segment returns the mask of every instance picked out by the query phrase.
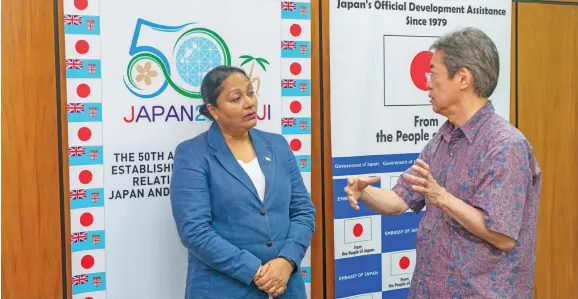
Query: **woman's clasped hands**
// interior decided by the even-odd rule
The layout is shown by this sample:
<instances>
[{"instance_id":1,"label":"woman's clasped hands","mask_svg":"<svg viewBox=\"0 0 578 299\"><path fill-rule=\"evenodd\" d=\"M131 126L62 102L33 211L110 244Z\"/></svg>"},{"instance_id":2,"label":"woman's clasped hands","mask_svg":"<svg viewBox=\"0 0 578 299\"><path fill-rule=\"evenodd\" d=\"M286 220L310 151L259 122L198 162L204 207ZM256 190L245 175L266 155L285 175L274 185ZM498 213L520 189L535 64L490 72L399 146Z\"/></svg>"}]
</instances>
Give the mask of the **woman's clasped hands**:
<instances>
[{"instance_id":1,"label":"woman's clasped hands","mask_svg":"<svg viewBox=\"0 0 578 299\"><path fill-rule=\"evenodd\" d=\"M255 283L259 288L270 296L276 297L282 295L286 289L286 286L293 271L293 267L290 262L282 258L276 258L265 264L257 274L254 280Z\"/></svg>"}]
</instances>

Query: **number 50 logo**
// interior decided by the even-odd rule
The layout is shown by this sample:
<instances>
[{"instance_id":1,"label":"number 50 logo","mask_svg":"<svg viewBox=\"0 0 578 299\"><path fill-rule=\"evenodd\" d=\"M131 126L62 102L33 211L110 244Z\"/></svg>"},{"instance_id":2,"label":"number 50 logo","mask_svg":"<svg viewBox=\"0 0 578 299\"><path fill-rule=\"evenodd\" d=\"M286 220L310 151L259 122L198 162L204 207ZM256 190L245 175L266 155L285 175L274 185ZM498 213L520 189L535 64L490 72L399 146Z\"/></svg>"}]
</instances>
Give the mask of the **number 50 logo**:
<instances>
[{"instance_id":1,"label":"number 50 logo","mask_svg":"<svg viewBox=\"0 0 578 299\"><path fill-rule=\"evenodd\" d=\"M224 40L215 32L206 28L193 26L196 23L189 23L178 26L169 26L158 24L138 18L129 51L130 59L123 79L125 85L131 93L140 98L153 98L161 94L169 85L180 94L189 98L201 98L200 88L202 80L208 71L220 65L231 65L231 55L228 47ZM249 75L251 81L257 83L257 93L261 83L259 77L252 77L253 69L256 61L265 72L266 70L265 64L269 64L266 59L245 55L238 58L244 59L241 65L253 61Z\"/></svg>"}]
</instances>

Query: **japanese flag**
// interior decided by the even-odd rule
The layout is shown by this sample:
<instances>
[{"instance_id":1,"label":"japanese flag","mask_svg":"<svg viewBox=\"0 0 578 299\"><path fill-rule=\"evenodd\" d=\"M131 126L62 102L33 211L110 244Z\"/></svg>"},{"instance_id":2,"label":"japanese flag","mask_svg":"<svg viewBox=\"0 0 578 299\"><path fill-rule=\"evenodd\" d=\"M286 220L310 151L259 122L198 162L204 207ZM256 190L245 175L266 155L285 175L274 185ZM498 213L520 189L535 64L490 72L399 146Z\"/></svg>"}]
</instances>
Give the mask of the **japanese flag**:
<instances>
[{"instance_id":1,"label":"japanese flag","mask_svg":"<svg viewBox=\"0 0 578 299\"><path fill-rule=\"evenodd\" d=\"M100 5L99 0L64 0L63 3L64 14L86 15L93 16L98 16L100 12ZM96 299L98 298L93 298Z\"/></svg>"},{"instance_id":2,"label":"japanese flag","mask_svg":"<svg viewBox=\"0 0 578 299\"><path fill-rule=\"evenodd\" d=\"M80 123L72 122L68 124L68 139L70 145L79 146L98 146L102 145L102 124L94 122Z\"/></svg>"},{"instance_id":3,"label":"japanese flag","mask_svg":"<svg viewBox=\"0 0 578 299\"><path fill-rule=\"evenodd\" d=\"M311 153L311 140L310 135L284 135L288 142L292 151L293 151L294 155L310 155Z\"/></svg>"},{"instance_id":4,"label":"japanese flag","mask_svg":"<svg viewBox=\"0 0 578 299\"><path fill-rule=\"evenodd\" d=\"M281 36L283 40L300 41L311 41L311 24L310 20L285 19L283 18L281 26Z\"/></svg>"},{"instance_id":5,"label":"japanese flag","mask_svg":"<svg viewBox=\"0 0 578 299\"><path fill-rule=\"evenodd\" d=\"M300 58L283 58L282 61L282 79L311 79L311 68L310 59Z\"/></svg>"},{"instance_id":6,"label":"japanese flag","mask_svg":"<svg viewBox=\"0 0 578 299\"><path fill-rule=\"evenodd\" d=\"M412 274L414 270L415 266L416 258L416 254L415 250L406 251L396 252L391 253L391 276L397 275L408 274Z\"/></svg>"},{"instance_id":7,"label":"japanese flag","mask_svg":"<svg viewBox=\"0 0 578 299\"><path fill-rule=\"evenodd\" d=\"M311 117L311 97L300 97L282 97L282 117Z\"/></svg>"},{"instance_id":8,"label":"japanese flag","mask_svg":"<svg viewBox=\"0 0 578 299\"><path fill-rule=\"evenodd\" d=\"M91 292L76 294L72 296L72 299L106 299L106 292L104 291L100 291L96 292Z\"/></svg>"},{"instance_id":9,"label":"japanese flag","mask_svg":"<svg viewBox=\"0 0 578 299\"><path fill-rule=\"evenodd\" d=\"M301 266L304 267L310 267L311 265L311 247L308 247L308 248L302 260Z\"/></svg>"},{"instance_id":10,"label":"japanese flag","mask_svg":"<svg viewBox=\"0 0 578 299\"><path fill-rule=\"evenodd\" d=\"M83 78L79 79L75 78L68 78L66 81L67 89L67 103L97 103L102 102L101 91L101 79Z\"/></svg>"},{"instance_id":11,"label":"japanese flag","mask_svg":"<svg viewBox=\"0 0 578 299\"><path fill-rule=\"evenodd\" d=\"M81 189L102 188L103 186L103 165L84 165L82 166L71 166L69 171L70 185L71 190Z\"/></svg>"},{"instance_id":12,"label":"japanese flag","mask_svg":"<svg viewBox=\"0 0 578 299\"><path fill-rule=\"evenodd\" d=\"M101 46L100 43L100 35L74 35L70 34L66 36L65 50L65 54L68 59L100 59L101 54L100 51Z\"/></svg>"},{"instance_id":13,"label":"japanese flag","mask_svg":"<svg viewBox=\"0 0 578 299\"><path fill-rule=\"evenodd\" d=\"M72 209L70 213L71 217L71 232L80 232L95 231L104 230L105 227L104 222L104 207L99 207L96 208Z\"/></svg>"},{"instance_id":14,"label":"japanese flag","mask_svg":"<svg viewBox=\"0 0 578 299\"><path fill-rule=\"evenodd\" d=\"M385 106L401 106L424 105L430 105L429 101L427 85L427 73L430 72L430 64L433 53L429 51L429 47L436 39L436 37L385 35L383 42L384 102Z\"/></svg>"},{"instance_id":15,"label":"japanese flag","mask_svg":"<svg viewBox=\"0 0 578 299\"><path fill-rule=\"evenodd\" d=\"M365 217L361 218L348 219L344 220L344 243L350 243L368 241L372 240L372 223L370 217Z\"/></svg>"},{"instance_id":16,"label":"japanese flag","mask_svg":"<svg viewBox=\"0 0 578 299\"><path fill-rule=\"evenodd\" d=\"M105 254L104 249L100 249L96 250L90 250L73 252L71 257L72 267L72 275L86 274L91 273L99 273L105 271Z\"/></svg>"},{"instance_id":17,"label":"japanese flag","mask_svg":"<svg viewBox=\"0 0 578 299\"><path fill-rule=\"evenodd\" d=\"M308 192L311 193L311 173L309 172L302 172L301 175L303 179L304 183L305 186Z\"/></svg>"}]
</instances>

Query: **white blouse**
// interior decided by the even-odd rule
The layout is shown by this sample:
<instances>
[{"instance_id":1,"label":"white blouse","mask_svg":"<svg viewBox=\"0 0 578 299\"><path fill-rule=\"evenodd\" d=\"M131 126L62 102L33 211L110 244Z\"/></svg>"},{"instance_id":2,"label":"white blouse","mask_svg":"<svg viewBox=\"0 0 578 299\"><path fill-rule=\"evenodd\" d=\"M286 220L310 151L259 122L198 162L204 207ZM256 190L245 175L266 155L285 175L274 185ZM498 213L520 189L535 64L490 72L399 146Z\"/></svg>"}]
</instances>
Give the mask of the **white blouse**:
<instances>
[{"instance_id":1,"label":"white blouse","mask_svg":"<svg viewBox=\"0 0 578 299\"><path fill-rule=\"evenodd\" d=\"M255 158L251 161L247 163L240 160L237 160L242 167L251 179L256 189L261 201L264 202L265 188L265 177L261 169L257 158Z\"/></svg>"}]
</instances>

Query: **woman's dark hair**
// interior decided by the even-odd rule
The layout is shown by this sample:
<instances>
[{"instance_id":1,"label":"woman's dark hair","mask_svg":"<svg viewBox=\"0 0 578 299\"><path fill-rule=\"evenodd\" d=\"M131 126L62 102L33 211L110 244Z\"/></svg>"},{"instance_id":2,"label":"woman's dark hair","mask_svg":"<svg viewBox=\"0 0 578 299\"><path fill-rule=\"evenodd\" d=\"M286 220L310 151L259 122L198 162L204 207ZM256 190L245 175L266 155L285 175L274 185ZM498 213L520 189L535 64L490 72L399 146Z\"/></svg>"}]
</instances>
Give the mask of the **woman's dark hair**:
<instances>
[{"instance_id":1,"label":"woman's dark hair","mask_svg":"<svg viewBox=\"0 0 578 299\"><path fill-rule=\"evenodd\" d=\"M202 99L204 104L200 107L199 112L204 116L213 121L213 118L209 112L207 105L210 104L217 107L217 99L222 91L222 86L224 81L230 76L235 73L239 73L244 75L244 76L248 77L246 73L243 69L237 67L221 65L210 70L205 76L202 81L201 88Z\"/></svg>"}]
</instances>

